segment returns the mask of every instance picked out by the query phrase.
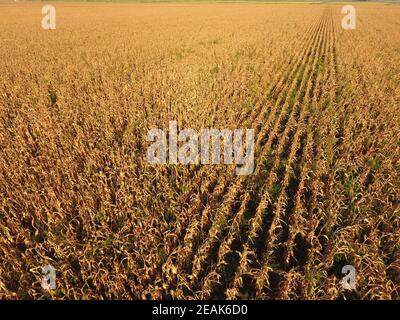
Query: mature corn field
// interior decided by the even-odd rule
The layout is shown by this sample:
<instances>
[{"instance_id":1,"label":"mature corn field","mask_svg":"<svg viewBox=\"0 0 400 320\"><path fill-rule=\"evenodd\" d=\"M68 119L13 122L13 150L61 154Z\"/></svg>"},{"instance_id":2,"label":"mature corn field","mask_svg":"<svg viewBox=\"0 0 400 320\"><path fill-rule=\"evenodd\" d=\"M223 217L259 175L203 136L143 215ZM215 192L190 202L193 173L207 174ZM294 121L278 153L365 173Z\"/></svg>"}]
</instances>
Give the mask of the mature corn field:
<instances>
[{"instance_id":1,"label":"mature corn field","mask_svg":"<svg viewBox=\"0 0 400 320\"><path fill-rule=\"evenodd\" d=\"M357 30L342 30L341 5L313 4L103 4L57 3L57 30L43 30L40 25L42 3L0 4L0 299L113 299L400 299L400 87L400 5L357 5ZM170 120L177 120L180 128L255 128L255 165L253 175L237 176L232 165L153 165L146 160L146 132L152 128L167 128ZM49 264L56 268L57 290L44 291L41 286L41 267ZM357 285L355 290L343 290L340 285L343 265L353 265L356 271Z\"/></svg>"}]
</instances>

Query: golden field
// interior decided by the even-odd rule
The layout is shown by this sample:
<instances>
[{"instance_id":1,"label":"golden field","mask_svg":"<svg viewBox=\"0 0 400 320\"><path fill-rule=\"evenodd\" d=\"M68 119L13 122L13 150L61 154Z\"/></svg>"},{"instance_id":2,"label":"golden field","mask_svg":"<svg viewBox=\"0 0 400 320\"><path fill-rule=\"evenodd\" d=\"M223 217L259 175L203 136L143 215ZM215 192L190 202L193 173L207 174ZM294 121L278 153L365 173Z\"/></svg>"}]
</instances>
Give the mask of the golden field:
<instances>
[{"instance_id":1,"label":"golden field","mask_svg":"<svg viewBox=\"0 0 400 320\"><path fill-rule=\"evenodd\" d=\"M105 4L57 3L57 30L41 29L41 3L0 3L0 298L13 299L400 299L400 87L400 5L357 4L357 30L342 30L341 4ZM235 176L233 166L170 165L158 166L146 162L146 132L152 128L167 128L169 120L177 120L181 128L255 128L256 169L252 176ZM357 273L357 290L345 291L340 287L341 267L353 264ZM57 290L46 291L41 288L41 267L48 264L56 268Z\"/></svg>"}]
</instances>

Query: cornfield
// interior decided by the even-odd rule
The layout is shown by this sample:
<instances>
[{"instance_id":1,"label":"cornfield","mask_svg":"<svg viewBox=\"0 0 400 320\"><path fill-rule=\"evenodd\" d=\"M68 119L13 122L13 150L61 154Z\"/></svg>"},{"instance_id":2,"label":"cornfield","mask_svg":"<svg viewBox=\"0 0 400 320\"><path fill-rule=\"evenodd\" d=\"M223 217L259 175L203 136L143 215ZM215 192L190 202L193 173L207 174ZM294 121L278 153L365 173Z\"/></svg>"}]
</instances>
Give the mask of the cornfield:
<instances>
[{"instance_id":1,"label":"cornfield","mask_svg":"<svg viewBox=\"0 0 400 320\"><path fill-rule=\"evenodd\" d=\"M41 3L2 3L0 12L0 299L400 299L400 294L400 18L400 6L380 4L354 4L357 11L357 29L345 31L341 26L341 4L108 4L57 3L57 30L42 30ZM255 128L255 172L247 176L236 176L232 165L151 165L146 160L146 132L152 128L168 128L169 120L176 120L181 128ZM356 290L343 290L340 285L344 265L355 266L357 283ZM56 270L57 286L55 290L43 290L41 267L51 264Z\"/></svg>"}]
</instances>

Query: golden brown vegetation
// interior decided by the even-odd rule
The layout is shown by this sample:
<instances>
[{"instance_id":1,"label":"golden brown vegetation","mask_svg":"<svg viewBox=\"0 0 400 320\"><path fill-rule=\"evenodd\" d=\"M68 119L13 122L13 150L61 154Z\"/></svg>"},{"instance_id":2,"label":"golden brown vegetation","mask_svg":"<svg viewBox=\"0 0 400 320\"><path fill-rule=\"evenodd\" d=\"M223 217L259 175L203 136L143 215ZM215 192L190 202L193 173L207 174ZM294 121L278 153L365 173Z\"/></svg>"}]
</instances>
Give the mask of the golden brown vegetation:
<instances>
[{"instance_id":1,"label":"golden brown vegetation","mask_svg":"<svg viewBox=\"0 0 400 320\"><path fill-rule=\"evenodd\" d=\"M149 298L310 299L360 298L367 299L400 299L400 219L399 215L400 155L400 49L399 6L363 5L357 7L357 30L341 30L340 5L210 5L177 5L57 4L57 30L41 30L40 4L0 5L0 298L99 298L145 299ZM181 128L255 128L257 168L252 176L236 177L232 168L224 166L152 166L146 162L146 131L151 128L167 128L169 120L177 120ZM341 266L352 264L357 269L357 291L345 292L340 288ZM57 290L46 292L41 289L41 266L52 264L57 272Z\"/></svg>"}]
</instances>

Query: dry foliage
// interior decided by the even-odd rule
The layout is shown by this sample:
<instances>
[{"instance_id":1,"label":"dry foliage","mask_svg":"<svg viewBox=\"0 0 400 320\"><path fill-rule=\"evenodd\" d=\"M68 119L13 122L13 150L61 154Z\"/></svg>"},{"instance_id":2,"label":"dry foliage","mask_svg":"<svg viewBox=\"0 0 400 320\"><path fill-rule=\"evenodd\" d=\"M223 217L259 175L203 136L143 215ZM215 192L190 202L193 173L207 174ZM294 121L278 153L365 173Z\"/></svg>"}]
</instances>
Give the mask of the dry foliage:
<instances>
[{"instance_id":1,"label":"dry foliage","mask_svg":"<svg viewBox=\"0 0 400 320\"><path fill-rule=\"evenodd\" d=\"M341 30L341 6L300 4L276 5L217 4L213 5L61 4L57 5L57 30L45 31L40 28L40 4L0 4L0 298L107 299L193 298L260 299L400 299L400 223L399 210L400 168L400 49L399 6L361 5L357 8L357 30ZM178 120L180 128L256 128L256 169L253 175L238 178L230 166L151 166L146 161L146 131L153 127L167 128L169 120ZM339 286L342 265L352 264L357 269L357 291L345 293ZM46 292L41 289L41 266L52 264L57 272L57 290Z\"/></svg>"}]
</instances>

